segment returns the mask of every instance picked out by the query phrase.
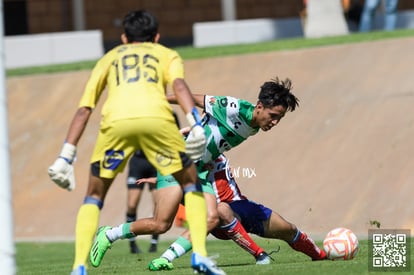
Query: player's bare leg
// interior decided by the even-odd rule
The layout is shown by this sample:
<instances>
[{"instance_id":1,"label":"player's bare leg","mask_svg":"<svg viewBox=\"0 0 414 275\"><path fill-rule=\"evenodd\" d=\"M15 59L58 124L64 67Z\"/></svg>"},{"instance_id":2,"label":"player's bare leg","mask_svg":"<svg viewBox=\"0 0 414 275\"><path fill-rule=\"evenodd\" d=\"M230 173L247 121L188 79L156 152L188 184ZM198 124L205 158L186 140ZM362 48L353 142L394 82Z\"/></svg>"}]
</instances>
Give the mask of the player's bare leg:
<instances>
[{"instance_id":1,"label":"player's bare leg","mask_svg":"<svg viewBox=\"0 0 414 275\"><path fill-rule=\"evenodd\" d=\"M136 236L140 235L157 234L162 234L169 230L173 224L174 218L178 208L178 206L182 198L182 189L178 186L172 186L164 188L157 191L157 201L155 205L154 212L154 216L151 218L146 218L140 219L132 223L130 229Z\"/></svg>"},{"instance_id":2,"label":"player's bare leg","mask_svg":"<svg viewBox=\"0 0 414 275\"><path fill-rule=\"evenodd\" d=\"M128 239L137 235L160 234L164 233L169 230L172 224L180 202L182 197L182 189L178 186L172 186L166 188L156 197L163 202L161 203L156 203L155 206L154 217L150 218L143 218L131 223L125 223L113 228L106 226L99 229L90 253L90 258L91 264L95 267L99 266L106 252L111 246L113 242L119 239Z\"/></svg>"}]
</instances>

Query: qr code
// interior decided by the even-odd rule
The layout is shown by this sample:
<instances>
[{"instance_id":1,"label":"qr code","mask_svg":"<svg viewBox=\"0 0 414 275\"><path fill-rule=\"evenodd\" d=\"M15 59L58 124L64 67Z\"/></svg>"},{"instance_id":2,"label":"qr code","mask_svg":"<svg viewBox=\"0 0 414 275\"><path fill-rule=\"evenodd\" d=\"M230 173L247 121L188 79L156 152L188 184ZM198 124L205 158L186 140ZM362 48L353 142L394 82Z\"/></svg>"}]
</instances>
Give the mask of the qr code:
<instances>
[{"instance_id":1,"label":"qr code","mask_svg":"<svg viewBox=\"0 0 414 275\"><path fill-rule=\"evenodd\" d=\"M410 230L370 230L370 258L371 266L370 270L374 270L389 271L394 270L407 271L410 267Z\"/></svg>"}]
</instances>

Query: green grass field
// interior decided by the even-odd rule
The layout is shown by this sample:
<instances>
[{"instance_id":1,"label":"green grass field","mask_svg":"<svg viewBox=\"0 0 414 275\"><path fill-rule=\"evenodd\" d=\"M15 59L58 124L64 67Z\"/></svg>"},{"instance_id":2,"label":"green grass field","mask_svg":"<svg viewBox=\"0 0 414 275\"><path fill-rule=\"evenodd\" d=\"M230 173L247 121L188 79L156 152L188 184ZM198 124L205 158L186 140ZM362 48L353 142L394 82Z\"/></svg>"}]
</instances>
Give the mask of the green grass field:
<instances>
[{"instance_id":1,"label":"green grass field","mask_svg":"<svg viewBox=\"0 0 414 275\"><path fill-rule=\"evenodd\" d=\"M295 251L282 241L258 238L254 238L267 252L280 246L280 252L271 255L276 260L269 265L255 265L255 259L231 241L208 240L207 247L211 255L218 254L217 264L224 269L228 275L275 274L292 275L304 274L308 275L315 274L321 275L326 274L344 275L355 274L368 274L368 241L364 240L360 241L359 252L354 260L344 261L312 261L305 255ZM129 254L127 241L118 241L107 253L104 260L99 268L89 267L88 274L121 274L125 275L140 274L188 275L193 274L190 265L190 253L174 261L175 270L170 271L153 272L146 269L149 261L159 256L168 246L171 242L161 241L159 245L158 253ZM66 243L16 243L18 274L22 275L37 274L69 274L73 260L74 244L66 241ZM148 241L138 240L139 244L144 251L149 245ZM400 272L375 272L374 274L408 274ZM414 263L414 255L411 254L411 263Z\"/></svg>"}]
</instances>

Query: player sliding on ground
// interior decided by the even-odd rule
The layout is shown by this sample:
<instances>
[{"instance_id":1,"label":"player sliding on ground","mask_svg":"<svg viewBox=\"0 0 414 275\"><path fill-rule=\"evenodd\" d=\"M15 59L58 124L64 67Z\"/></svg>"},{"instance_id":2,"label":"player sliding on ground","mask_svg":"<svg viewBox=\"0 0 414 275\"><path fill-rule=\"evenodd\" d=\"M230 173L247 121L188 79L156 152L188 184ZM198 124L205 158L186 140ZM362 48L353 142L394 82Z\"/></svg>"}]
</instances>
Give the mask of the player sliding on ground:
<instances>
[{"instance_id":1,"label":"player sliding on ground","mask_svg":"<svg viewBox=\"0 0 414 275\"><path fill-rule=\"evenodd\" d=\"M255 243L248 233L252 233L264 238L279 239L286 241L292 248L307 255L313 260L322 260L326 258L326 253L316 245L312 239L302 232L293 224L287 221L277 213L265 206L247 199L241 192L231 172L230 164L223 154L214 161L212 169L209 173L208 180L212 185L212 189L208 191L206 187L204 194L214 192L218 203L217 208L220 220L220 225L211 231L211 234L220 239L227 240L231 239L255 258L257 264L270 264L270 257L260 246ZM193 248L190 239L190 234L187 229L159 258L152 260L149 264L148 268L153 271L164 270L172 270L173 266L172 261L188 252ZM169 181L161 180L157 185L158 190L168 189L170 191L174 188L179 190L179 184L175 182L171 177Z\"/></svg>"},{"instance_id":2,"label":"player sliding on ground","mask_svg":"<svg viewBox=\"0 0 414 275\"><path fill-rule=\"evenodd\" d=\"M243 100L228 96L193 95L196 105L204 109L204 116L202 122L207 138L207 148L197 161L197 165L201 185L197 185L197 191L202 191L203 185L211 185L205 177L208 172L207 166L222 153L240 144L249 137L257 134L259 130L268 131L278 124L288 111L294 111L298 104L298 100L291 92L291 81L287 78L284 82L276 78L264 83L261 87L256 105ZM145 222L138 221L131 223L122 224L113 228L106 226L101 228L98 232L90 254L91 263L98 267L105 253L111 246L114 241L144 234L161 234L165 232L171 227L182 196L181 189L174 192L163 193L158 191L157 200L163 203L157 203L153 218L143 219ZM216 207L209 207L208 220L208 228L212 229L217 226L219 221ZM167 96L169 102L175 104L179 102L174 94ZM193 235L191 235L192 242L194 243ZM210 274L224 274L218 272ZM215 203L214 194L212 194L214 203ZM193 258L193 263L198 260Z\"/></svg>"}]
</instances>

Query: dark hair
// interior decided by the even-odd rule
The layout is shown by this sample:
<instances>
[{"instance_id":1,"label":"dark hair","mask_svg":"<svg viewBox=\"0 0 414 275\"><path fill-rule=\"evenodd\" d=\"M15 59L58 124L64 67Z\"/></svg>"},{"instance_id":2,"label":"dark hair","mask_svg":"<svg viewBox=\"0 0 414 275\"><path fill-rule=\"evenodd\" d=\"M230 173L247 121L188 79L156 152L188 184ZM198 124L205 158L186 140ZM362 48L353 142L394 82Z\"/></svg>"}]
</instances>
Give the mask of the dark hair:
<instances>
[{"instance_id":1,"label":"dark hair","mask_svg":"<svg viewBox=\"0 0 414 275\"><path fill-rule=\"evenodd\" d=\"M258 98L258 102L262 103L263 107L268 108L272 108L272 107L280 105L284 107L289 111L293 111L299 106L299 102L298 98L290 92L292 85L291 80L287 78L281 82L277 76L276 78L264 83L261 87L260 92Z\"/></svg>"},{"instance_id":2,"label":"dark hair","mask_svg":"<svg viewBox=\"0 0 414 275\"><path fill-rule=\"evenodd\" d=\"M127 38L128 42L154 42L154 39L158 31L158 22L155 16L148 12L144 10L138 10L136 11L131 11L124 17L123 22L123 26L125 34Z\"/></svg>"}]
</instances>

